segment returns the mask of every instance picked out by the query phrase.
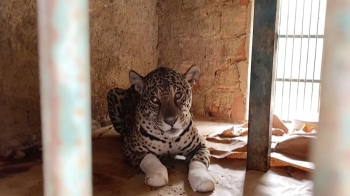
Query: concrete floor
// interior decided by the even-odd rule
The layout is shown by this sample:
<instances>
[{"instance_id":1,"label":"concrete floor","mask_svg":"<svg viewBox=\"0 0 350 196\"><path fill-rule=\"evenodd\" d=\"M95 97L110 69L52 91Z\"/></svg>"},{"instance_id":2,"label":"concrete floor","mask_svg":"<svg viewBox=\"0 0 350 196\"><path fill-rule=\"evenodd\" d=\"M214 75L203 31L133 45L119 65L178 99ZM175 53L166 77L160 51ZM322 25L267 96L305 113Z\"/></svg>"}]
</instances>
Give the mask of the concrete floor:
<instances>
[{"instance_id":1,"label":"concrete floor","mask_svg":"<svg viewBox=\"0 0 350 196\"><path fill-rule=\"evenodd\" d=\"M122 154L122 141L117 135L111 134L93 140L93 191L95 196L119 196L117 195L130 196L138 195L149 196L182 195L216 195L221 196L228 195L251 195L262 196L269 195L273 196L280 195L292 196L301 195L312 195L312 183L309 179L309 174L303 171L286 167L272 168L266 173L251 171L245 171L245 160L217 159L212 158L209 169L211 174L217 181L216 190L211 193L202 194L193 192L189 185L187 178L187 168L182 160L169 160L164 164L168 167L169 179L169 184L161 188L152 188L144 185L144 174L136 172L128 163L124 161ZM9 196L38 196L43 195L42 164L41 156L30 156L25 159L16 162L0 163L0 195ZM209 133L212 128L220 126L225 127L227 124L215 122L196 121L200 130L207 131L203 127L210 128Z\"/></svg>"}]
</instances>

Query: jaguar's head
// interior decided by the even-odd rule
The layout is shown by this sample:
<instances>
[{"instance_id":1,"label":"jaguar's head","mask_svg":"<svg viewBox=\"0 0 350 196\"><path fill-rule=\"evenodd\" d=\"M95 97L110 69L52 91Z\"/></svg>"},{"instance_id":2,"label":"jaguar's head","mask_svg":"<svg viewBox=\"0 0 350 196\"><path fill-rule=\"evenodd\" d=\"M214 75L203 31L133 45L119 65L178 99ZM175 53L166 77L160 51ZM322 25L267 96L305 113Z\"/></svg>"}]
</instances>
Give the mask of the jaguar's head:
<instances>
[{"instance_id":1,"label":"jaguar's head","mask_svg":"<svg viewBox=\"0 0 350 196\"><path fill-rule=\"evenodd\" d=\"M169 68L160 67L151 72L144 77L134 71L130 71L129 76L130 81L134 86L136 90L140 93L141 97L136 109L136 119L139 125L144 129L156 135L162 135L170 137L177 137L182 131L188 127L191 120L191 115L190 110L192 103L192 87L199 76L200 70L198 66L194 65L189 68L185 74L181 74Z\"/></svg>"}]
</instances>

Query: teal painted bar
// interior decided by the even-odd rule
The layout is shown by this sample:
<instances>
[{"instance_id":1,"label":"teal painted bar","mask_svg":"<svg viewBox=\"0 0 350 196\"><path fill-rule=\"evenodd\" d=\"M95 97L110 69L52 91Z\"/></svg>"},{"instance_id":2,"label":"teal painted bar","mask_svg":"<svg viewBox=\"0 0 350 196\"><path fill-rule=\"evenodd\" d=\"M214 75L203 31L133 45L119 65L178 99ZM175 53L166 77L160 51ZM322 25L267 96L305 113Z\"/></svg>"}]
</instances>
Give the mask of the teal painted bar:
<instances>
[{"instance_id":1,"label":"teal painted bar","mask_svg":"<svg viewBox=\"0 0 350 196\"><path fill-rule=\"evenodd\" d=\"M327 0L327 8L325 29L323 58L322 79L322 87L319 131L317 141L313 147L313 159L315 163L316 169L313 175L314 185L314 196L346 196L350 195L350 0Z\"/></svg>"},{"instance_id":2,"label":"teal painted bar","mask_svg":"<svg viewBox=\"0 0 350 196\"><path fill-rule=\"evenodd\" d=\"M92 196L91 147L91 114L90 81L89 32L88 9L89 2L86 0L75 0L71 1L63 0L38 0L39 43L41 100L42 130L44 164L44 196Z\"/></svg>"}]
</instances>

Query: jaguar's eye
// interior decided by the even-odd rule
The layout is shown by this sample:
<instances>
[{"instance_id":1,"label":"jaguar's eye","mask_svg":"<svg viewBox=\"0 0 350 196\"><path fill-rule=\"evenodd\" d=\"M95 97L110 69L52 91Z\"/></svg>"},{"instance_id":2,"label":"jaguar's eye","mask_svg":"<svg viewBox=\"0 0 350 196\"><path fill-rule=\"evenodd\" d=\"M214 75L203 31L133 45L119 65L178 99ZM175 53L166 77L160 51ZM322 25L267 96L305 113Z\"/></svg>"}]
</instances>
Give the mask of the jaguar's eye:
<instances>
[{"instance_id":1,"label":"jaguar's eye","mask_svg":"<svg viewBox=\"0 0 350 196\"><path fill-rule=\"evenodd\" d=\"M175 99L180 99L181 98L183 94L181 92L177 92L175 95Z\"/></svg>"},{"instance_id":2,"label":"jaguar's eye","mask_svg":"<svg viewBox=\"0 0 350 196\"><path fill-rule=\"evenodd\" d=\"M157 97L153 96L152 96L150 100L151 102L155 104L159 104L159 99Z\"/></svg>"}]
</instances>

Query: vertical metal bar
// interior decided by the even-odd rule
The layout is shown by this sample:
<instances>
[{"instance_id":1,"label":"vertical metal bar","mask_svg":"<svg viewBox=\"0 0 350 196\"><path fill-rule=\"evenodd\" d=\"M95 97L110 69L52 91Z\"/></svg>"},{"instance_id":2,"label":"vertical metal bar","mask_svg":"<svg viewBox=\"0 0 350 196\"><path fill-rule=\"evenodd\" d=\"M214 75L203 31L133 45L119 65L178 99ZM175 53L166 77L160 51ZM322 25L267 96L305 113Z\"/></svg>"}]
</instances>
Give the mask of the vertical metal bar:
<instances>
[{"instance_id":1,"label":"vertical metal bar","mask_svg":"<svg viewBox=\"0 0 350 196\"><path fill-rule=\"evenodd\" d=\"M281 7L283 6L279 6L277 11L278 11L279 14L277 18L276 17L277 29L277 39L280 39L279 36L281 33L281 27L280 29L281 23ZM276 57L275 70L278 70L280 65L279 62L279 58L280 52L279 54L281 47L280 49L280 44L277 40ZM274 76L275 80L278 76L278 71L275 71ZM274 91L276 91L277 87L277 82L274 82ZM274 96L274 101L278 100L277 99L277 93L275 93ZM278 0L278 4L281 5L282 0ZM274 112L276 112L276 104L274 104ZM282 109L281 112L279 115L280 117L282 114ZM282 101L282 96L281 99Z\"/></svg>"},{"instance_id":2,"label":"vertical metal bar","mask_svg":"<svg viewBox=\"0 0 350 196\"><path fill-rule=\"evenodd\" d=\"M272 116L272 104L274 73L274 57L276 45L275 41L276 31L276 16L278 16L277 8L278 0L261 0L257 1L254 1L254 17L252 39L251 67L250 88L248 130L249 128L247 150L247 170L267 171L270 167L271 134Z\"/></svg>"},{"instance_id":3,"label":"vertical metal bar","mask_svg":"<svg viewBox=\"0 0 350 196\"><path fill-rule=\"evenodd\" d=\"M333 0L327 2L327 9L324 42L323 62L322 73L322 87L319 132L315 145L313 147L313 159L316 166L316 170L313 174L314 186L314 195L350 195L350 172L349 168L350 162L350 149L349 145L350 137L350 101L349 103L350 91L349 85L350 83L350 56L348 51L350 51L350 0Z\"/></svg>"},{"instance_id":4,"label":"vertical metal bar","mask_svg":"<svg viewBox=\"0 0 350 196\"><path fill-rule=\"evenodd\" d=\"M318 101L318 105L317 112L320 112L321 101L322 85L322 70L323 64L321 61L321 72L320 79L319 88ZM326 16L326 9L325 7L323 14L323 16ZM322 0L326 2L324 3L327 3L327 0ZM323 35L322 40L324 40L324 36ZM324 47L323 45L322 52ZM324 35L324 32L323 33Z\"/></svg>"},{"instance_id":5,"label":"vertical metal bar","mask_svg":"<svg viewBox=\"0 0 350 196\"><path fill-rule=\"evenodd\" d=\"M295 12L294 23L293 37L292 48L292 56L291 60L290 75L290 86L289 91L288 108L287 119L285 120L291 120L289 119L290 113L290 108L291 96L292 82L293 68L294 50L295 34L296 23L297 9L298 1L296 1L295 4L295 9L294 14Z\"/></svg>"},{"instance_id":6,"label":"vertical metal bar","mask_svg":"<svg viewBox=\"0 0 350 196\"><path fill-rule=\"evenodd\" d=\"M298 101L299 91L300 75L301 61L302 57L301 59L303 44L303 37L302 39L303 35L304 19L305 3L305 0L303 0L303 7L302 20L301 33L300 54L299 54L300 56L299 63L297 85L296 102L296 106L295 111L297 111Z\"/></svg>"},{"instance_id":7,"label":"vertical metal bar","mask_svg":"<svg viewBox=\"0 0 350 196\"><path fill-rule=\"evenodd\" d=\"M88 196L92 195L91 159L91 127L90 90L89 43L88 0L76 0L72 1L58 0L38 0L39 43L40 65L41 100L42 129L44 152L44 194L47 196Z\"/></svg>"},{"instance_id":8,"label":"vertical metal bar","mask_svg":"<svg viewBox=\"0 0 350 196\"><path fill-rule=\"evenodd\" d=\"M287 46L288 34L288 30L289 24L288 26L289 20L289 14L290 0L288 0L288 6L287 17L286 26L287 24L286 31L286 41L285 46L284 63L283 74L282 91L281 107L281 111L283 111L283 107L284 93L285 76L285 70L287 54ZM281 117L283 120L283 112L281 112Z\"/></svg>"},{"instance_id":9,"label":"vertical metal bar","mask_svg":"<svg viewBox=\"0 0 350 196\"><path fill-rule=\"evenodd\" d=\"M312 8L313 0L311 0L310 9L311 9L310 12L309 28L308 37L307 54L306 63L305 70L305 74L304 89L303 106L303 110L304 112L305 105L305 101L306 87L307 79L306 81L307 77L307 70L309 58L309 53L310 37L311 30L312 14Z\"/></svg>"},{"instance_id":10,"label":"vertical metal bar","mask_svg":"<svg viewBox=\"0 0 350 196\"><path fill-rule=\"evenodd\" d=\"M318 16L316 30L316 38L315 49L314 64L313 68L312 85L310 101L310 111L312 111L312 106L313 94L314 80L315 74L316 60L317 54L318 32L320 11L320 1L322 0L318 0L318 12L317 14Z\"/></svg>"}]
</instances>

